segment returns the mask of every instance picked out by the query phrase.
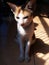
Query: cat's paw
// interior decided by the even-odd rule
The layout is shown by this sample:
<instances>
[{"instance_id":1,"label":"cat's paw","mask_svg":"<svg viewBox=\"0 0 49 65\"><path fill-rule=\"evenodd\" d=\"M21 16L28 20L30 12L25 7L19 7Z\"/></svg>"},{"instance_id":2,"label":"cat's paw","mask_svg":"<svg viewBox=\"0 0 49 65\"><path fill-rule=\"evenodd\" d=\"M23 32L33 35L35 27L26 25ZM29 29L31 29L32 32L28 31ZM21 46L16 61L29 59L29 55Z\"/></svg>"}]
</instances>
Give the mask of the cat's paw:
<instances>
[{"instance_id":1,"label":"cat's paw","mask_svg":"<svg viewBox=\"0 0 49 65\"><path fill-rule=\"evenodd\" d=\"M19 62L23 62L24 60L24 56L20 56L18 59Z\"/></svg>"},{"instance_id":2,"label":"cat's paw","mask_svg":"<svg viewBox=\"0 0 49 65\"><path fill-rule=\"evenodd\" d=\"M30 57L28 55L26 58L25 56L25 61L28 62L30 61Z\"/></svg>"}]
</instances>

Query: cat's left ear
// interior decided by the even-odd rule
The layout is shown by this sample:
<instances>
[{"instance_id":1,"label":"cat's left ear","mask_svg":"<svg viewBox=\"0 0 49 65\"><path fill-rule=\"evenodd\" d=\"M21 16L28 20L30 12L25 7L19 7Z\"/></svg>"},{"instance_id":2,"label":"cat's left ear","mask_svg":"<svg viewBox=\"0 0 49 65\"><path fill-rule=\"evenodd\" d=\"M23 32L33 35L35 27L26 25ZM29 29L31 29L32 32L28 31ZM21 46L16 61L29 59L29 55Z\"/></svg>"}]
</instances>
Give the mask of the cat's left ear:
<instances>
[{"instance_id":1,"label":"cat's left ear","mask_svg":"<svg viewBox=\"0 0 49 65\"><path fill-rule=\"evenodd\" d=\"M27 7L32 3L29 2L25 5L25 9L31 12L32 13L34 12L30 9L32 8Z\"/></svg>"},{"instance_id":2,"label":"cat's left ear","mask_svg":"<svg viewBox=\"0 0 49 65\"><path fill-rule=\"evenodd\" d=\"M14 11L15 13L16 8L17 8L15 4L8 2L7 3L10 7L13 13Z\"/></svg>"}]
</instances>

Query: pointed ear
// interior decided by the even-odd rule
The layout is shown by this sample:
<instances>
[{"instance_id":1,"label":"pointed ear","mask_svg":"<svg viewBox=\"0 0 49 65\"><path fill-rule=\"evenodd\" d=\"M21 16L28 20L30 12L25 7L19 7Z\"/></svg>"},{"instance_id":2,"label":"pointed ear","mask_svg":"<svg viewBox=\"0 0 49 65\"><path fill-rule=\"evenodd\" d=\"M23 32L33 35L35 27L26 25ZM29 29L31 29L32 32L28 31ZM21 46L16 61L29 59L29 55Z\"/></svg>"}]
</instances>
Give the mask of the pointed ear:
<instances>
[{"instance_id":1,"label":"pointed ear","mask_svg":"<svg viewBox=\"0 0 49 65\"><path fill-rule=\"evenodd\" d=\"M16 5L12 3L8 2L6 3L9 5L12 10L12 12L15 12L16 8Z\"/></svg>"}]
</instances>

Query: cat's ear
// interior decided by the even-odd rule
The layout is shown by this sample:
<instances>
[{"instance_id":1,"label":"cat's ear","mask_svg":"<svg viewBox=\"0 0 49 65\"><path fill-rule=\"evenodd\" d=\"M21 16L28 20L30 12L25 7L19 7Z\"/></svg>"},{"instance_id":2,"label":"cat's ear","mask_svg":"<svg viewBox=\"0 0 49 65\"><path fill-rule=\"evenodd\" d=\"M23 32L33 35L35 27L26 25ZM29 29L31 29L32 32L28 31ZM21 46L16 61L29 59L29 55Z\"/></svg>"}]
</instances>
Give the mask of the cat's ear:
<instances>
[{"instance_id":1,"label":"cat's ear","mask_svg":"<svg viewBox=\"0 0 49 65\"><path fill-rule=\"evenodd\" d=\"M30 9L33 8L29 5L32 3L28 2L25 6L25 9L31 12L32 13L34 12Z\"/></svg>"},{"instance_id":2,"label":"cat's ear","mask_svg":"<svg viewBox=\"0 0 49 65\"><path fill-rule=\"evenodd\" d=\"M7 3L10 7L13 13L14 11L15 13L15 11L17 7L15 4L8 2Z\"/></svg>"}]
</instances>

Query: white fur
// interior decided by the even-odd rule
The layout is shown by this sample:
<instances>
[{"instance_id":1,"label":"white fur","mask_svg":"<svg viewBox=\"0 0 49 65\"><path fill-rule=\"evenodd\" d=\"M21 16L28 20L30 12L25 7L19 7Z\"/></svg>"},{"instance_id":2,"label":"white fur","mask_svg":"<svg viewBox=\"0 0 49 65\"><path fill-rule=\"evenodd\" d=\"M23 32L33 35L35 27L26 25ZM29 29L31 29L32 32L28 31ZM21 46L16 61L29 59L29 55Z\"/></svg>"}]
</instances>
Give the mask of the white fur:
<instances>
[{"instance_id":1,"label":"white fur","mask_svg":"<svg viewBox=\"0 0 49 65\"><path fill-rule=\"evenodd\" d=\"M26 34L26 32L23 27L19 24L17 24L17 28L20 35L25 36Z\"/></svg>"},{"instance_id":2,"label":"white fur","mask_svg":"<svg viewBox=\"0 0 49 65\"><path fill-rule=\"evenodd\" d=\"M21 11L18 15L19 16L14 15L15 19L18 23L19 25L20 23L20 25L24 23L25 24L27 22L28 18L24 19L24 16ZM19 17L19 19L16 18Z\"/></svg>"}]
</instances>

